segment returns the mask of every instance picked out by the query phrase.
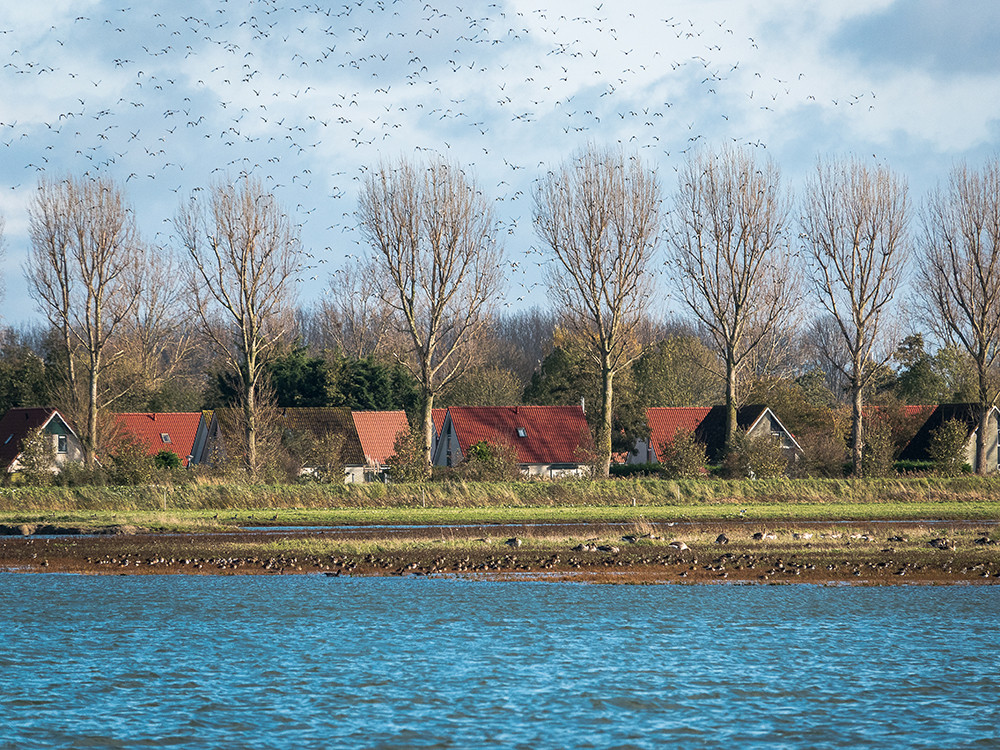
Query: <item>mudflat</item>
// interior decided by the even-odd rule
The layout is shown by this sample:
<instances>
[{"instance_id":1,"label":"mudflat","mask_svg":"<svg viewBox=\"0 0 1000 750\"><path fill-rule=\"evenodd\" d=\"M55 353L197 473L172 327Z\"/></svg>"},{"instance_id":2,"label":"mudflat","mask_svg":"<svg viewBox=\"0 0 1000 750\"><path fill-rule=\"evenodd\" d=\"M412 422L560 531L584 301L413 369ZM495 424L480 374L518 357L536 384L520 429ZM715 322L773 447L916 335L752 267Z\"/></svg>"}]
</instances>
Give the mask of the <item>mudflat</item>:
<instances>
[{"instance_id":1,"label":"mudflat","mask_svg":"<svg viewBox=\"0 0 1000 750\"><path fill-rule=\"evenodd\" d=\"M989 521L783 522L729 521L673 523L597 523L425 526L235 528L191 533L154 533L135 527L72 528L49 525L7 525L0 539L0 570L20 572L57 572L87 574L315 574L359 576L407 575L505 580L575 581L623 584L675 584L717 582L881 585L904 584L995 584L1000 578L1000 525Z\"/></svg>"}]
</instances>

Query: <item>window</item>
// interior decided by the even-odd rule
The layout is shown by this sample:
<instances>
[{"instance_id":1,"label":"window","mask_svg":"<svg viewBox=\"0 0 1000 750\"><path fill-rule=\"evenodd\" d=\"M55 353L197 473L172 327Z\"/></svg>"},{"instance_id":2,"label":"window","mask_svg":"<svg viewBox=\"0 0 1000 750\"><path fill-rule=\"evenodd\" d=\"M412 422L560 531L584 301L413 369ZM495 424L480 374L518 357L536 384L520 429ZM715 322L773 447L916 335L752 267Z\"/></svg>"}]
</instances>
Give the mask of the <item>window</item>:
<instances>
[{"instance_id":1,"label":"window","mask_svg":"<svg viewBox=\"0 0 1000 750\"><path fill-rule=\"evenodd\" d=\"M169 434L167 433L160 433L161 441L166 444L170 444L172 442Z\"/></svg>"},{"instance_id":2,"label":"window","mask_svg":"<svg viewBox=\"0 0 1000 750\"><path fill-rule=\"evenodd\" d=\"M12 432L4 442L5 445L9 443L11 443L10 442L14 436Z\"/></svg>"},{"instance_id":3,"label":"window","mask_svg":"<svg viewBox=\"0 0 1000 750\"><path fill-rule=\"evenodd\" d=\"M517 427L517 436L520 438L525 438L526 436L526 430L523 428L519 427L518 429Z\"/></svg>"},{"instance_id":4,"label":"window","mask_svg":"<svg viewBox=\"0 0 1000 750\"><path fill-rule=\"evenodd\" d=\"M57 435L57 454L66 454L68 449L67 448L67 435Z\"/></svg>"}]
</instances>

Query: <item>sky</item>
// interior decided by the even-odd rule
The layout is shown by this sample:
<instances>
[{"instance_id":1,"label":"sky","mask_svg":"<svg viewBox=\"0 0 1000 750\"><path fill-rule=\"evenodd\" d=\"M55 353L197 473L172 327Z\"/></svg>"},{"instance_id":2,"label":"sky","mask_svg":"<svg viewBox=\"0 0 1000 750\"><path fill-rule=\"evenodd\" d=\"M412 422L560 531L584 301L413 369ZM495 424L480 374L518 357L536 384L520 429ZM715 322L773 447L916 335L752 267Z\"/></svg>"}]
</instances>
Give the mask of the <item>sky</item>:
<instances>
[{"instance_id":1,"label":"sky","mask_svg":"<svg viewBox=\"0 0 1000 750\"><path fill-rule=\"evenodd\" d=\"M997 151L1000 48L990 36L1000 25L1000 4L992 0L665 0L614 2L500 0L496 2L391 0L306 4L276 0L49 0L3 4L0 13L0 211L6 222L3 323L39 321L21 271L29 246L27 208L40 176L109 175L124 187L146 241L163 254L178 246L170 224L182 201L220 181L252 175L274 192L301 229L308 262L297 285L303 305L320 299L344 263L365 252L355 220L359 179L382 160L448 158L462 165L495 202L510 267L505 309L546 304L540 270L546 260L532 229L532 183L588 144L621 146L658 171L667 198L676 190L676 172L694 150L736 145L776 162L790 191L799 190L819 159L853 156L891 167L907 178L914 207L962 161L977 167ZM664 311L676 306L663 283Z\"/></svg>"}]
</instances>

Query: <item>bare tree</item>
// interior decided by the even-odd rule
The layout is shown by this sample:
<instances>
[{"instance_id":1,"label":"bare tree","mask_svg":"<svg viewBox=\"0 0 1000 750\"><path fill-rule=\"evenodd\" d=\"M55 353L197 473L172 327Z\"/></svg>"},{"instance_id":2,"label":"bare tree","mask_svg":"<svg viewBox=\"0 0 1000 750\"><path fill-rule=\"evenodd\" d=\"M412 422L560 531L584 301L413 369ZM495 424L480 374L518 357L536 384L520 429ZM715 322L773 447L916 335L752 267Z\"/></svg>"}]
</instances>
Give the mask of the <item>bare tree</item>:
<instances>
[{"instance_id":1,"label":"bare tree","mask_svg":"<svg viewBox=\"0 0 1000 750\"><path fill-rule=\"evenodd\" d=\"M849 380L852 409L851 455L854 472L861 472L863 447L863 395L871 380L891 358L894 350L893 341L885 340L894 297L903 278L909 250L907 233L908 204L906 183L885 166L870 168L857 159L820 163L807 186L801 222L804 240L812 259L813 279L820 302L836 324L846 358L832 360Z\"/></svg>"},{"instance_id":2,"label":"bare tree","mask_svg":"<svg viewBox=\"0 0 1000 750\"><path fill-rule=\"evenodd\" d=\"M611 453L611 425L614 376L642 353L638 336L651 290L649 267L661 236L660 187L656 174L636 157L614 149L603 150L592 146L540 180L535 190L534 219L535 229L554 259L546 276L550 295L570 327L586 339L601 376L601 413L596 442L599 474L608 477Z\"/></svg>"},{"instance_id":3,"label":"bare tree","mask_svg":"<svg viewBox=\"0 0 1000 750\"><path fill-rule=\"evenodd\" d=\"M530 380L532 375L552 350L554 333L558 320L554 311L544 310L534 307L528 310L514 312L495 318L491 324L491 337L495 343L494 361L498 364L503 364L511 369L517 377L523 388Z\"/></svg>"},{"instance_id":4,"label":"bare tree","mask_svg":"<svg viewBox=\"0 0 1000 750\"><path fill-rule=\"evenodd\" d=\"M107 402L112 403L122 397L131 396L144 400L162 390L166 386L186 379L193 387L195 365L192 361L194 352L194 337L186 322L184 312L186 280L179 270L176 260L166 248L157 248L156 263L147 265L135 311L123 327L118 342L119 348L125 352L122 363L110 379L109 386L115 390L107 394Z\"/></svg>"},{"instance_id":5,"label":"bare tree","mask_svg":"<svg viewBox=\"0 0 1000 750\"><path fill-rule=\"evenodd\" d=\"M433 436L431 416L435 395L476 361L474 342L483 336L504 281L501 266L503 255L490 202L458 165L438 159L425 166L401 159L396 163L383 163L367 175L359 200L358 217L363 235L372 248L368 277L384 303L391 309L394 327L408 338L404 362L421 385L421 421L428 471Z\"/></svg>"},{"instance_id":6,"label":"bare tree","mask_svg":"<svg viewBox=\"0 0 1000 750\"><path fill-rule=\"evenodd\" d=\"M332 273L326 294L319 304L317 311L331 344L345 354L358 359L380 355L393 343L393 339L392 308L383 300L378 287L372 284L362 265L351 263Z\"/></svg>"},{"instance_id":7,"label":"bare tree","mask_svg":"<svg viewBox=\"0 0 1000 750\"><path fill-rule=\"evenodd\" d=\"M234 184L218 183L211 188L204 202L192 197L178 212L173 223L180 242L187 252L192 312L205 336L240 380L244 458L248 471L255 477L259 468L257 441L259 427L257 399L261 392L268 359L294 326L294 300L293 279L300 266L302 252L299 241L299 229L284 212L273 194L266 191L257 179L243 179Z\"/></svg>"},{"instance_id":8,"label":"bare tree","mask_svg":"<svg viewBox=\"0 0 1000 750\"><path fill-rule=\"evenodd\" d=\"M739 381L746 370L765 352L773 353L780 342L791 340L787 334L797 316L800 281L791 257L788 220L790 201L780 184L780 172L771 160L759 165L747 150L724 149L720 154L703 153L692 156L681 170L671 217L672 256L668 261L685 304L708 333L724 366L727 450L731 449L735 438Z\"/></svg>"},{"instance_id":9,"label":"bare tree","mask_svg":"<svg viewBox=\"0 0 1000 750\"><path fill-rule=\"evenodd\" d=\"M974 362L978 381L979 427L976 438L976 471L986 474L986 443L990 408L998 398L992 371L1000 344L1000 162L993 157L979 173L963 165L953 169L946 189L937 189L928 199L923 214L923 249L919 267L919 288L929 323L938 336L966 351Z\"/></svg>"},{"instance_id":10,"label":"bare tree","mask_svg":"<svg viewBox=\"0 0 1000 750\"><path fill-rule=\"evenodd\" d=\"M105 370L124 354L118 346L109 347L127 319L134 314L141 287L141 276L145 261L145 250L136 227L134 214L119 187L109 178L70 178L42 179L29 208L29 224L32 247L24 270L30 293L53 327L59 329L67 360L67 383L70 392L71 410L76 418L85 417L86 428L83 440L87 464L92 466L98 444L98 412L105 404L101 397L100 386ZM85 407L80 399L76 360L80 354L83 358L86 380Z\"/></svg>"}]
</instances>

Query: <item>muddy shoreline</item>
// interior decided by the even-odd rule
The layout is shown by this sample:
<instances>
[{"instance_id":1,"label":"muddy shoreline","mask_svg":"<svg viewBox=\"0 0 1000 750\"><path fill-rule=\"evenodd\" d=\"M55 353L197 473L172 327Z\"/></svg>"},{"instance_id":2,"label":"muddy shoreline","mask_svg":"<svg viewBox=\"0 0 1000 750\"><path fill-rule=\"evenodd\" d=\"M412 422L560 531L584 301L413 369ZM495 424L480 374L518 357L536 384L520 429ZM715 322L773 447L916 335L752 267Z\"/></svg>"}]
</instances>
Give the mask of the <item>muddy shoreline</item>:
<instances>
[{"instance_id":1,"label":"muddy shoreline","mask_svg":"<svg viewBox=\"0 0 1000 750\"><path fill-rule=\"evenodd\" d=\"M905 522L766 524L751 522L668 524L561 524L445 527L306 528L154 535L134 528L87 529L85 535L70 527L32 530L8 529L0 539L0 571L119 574L324 574L332 576L422 576L492 580L535 580L625 584L744 583L798 583L876 585L913 584L993 584L1000 581L1000 531L994 523L949 521L929 523Z\"/></svg>"}]
</instances>

